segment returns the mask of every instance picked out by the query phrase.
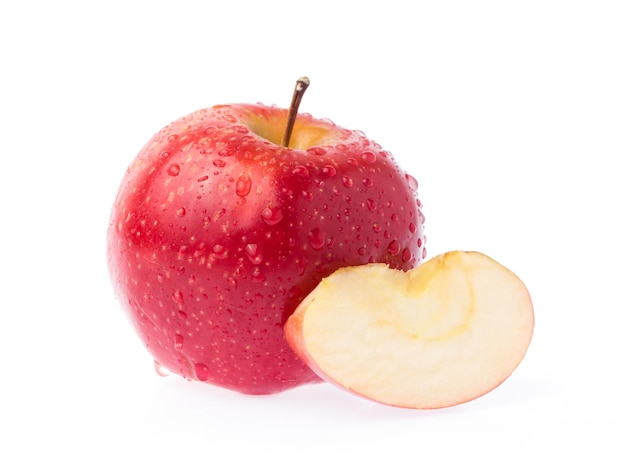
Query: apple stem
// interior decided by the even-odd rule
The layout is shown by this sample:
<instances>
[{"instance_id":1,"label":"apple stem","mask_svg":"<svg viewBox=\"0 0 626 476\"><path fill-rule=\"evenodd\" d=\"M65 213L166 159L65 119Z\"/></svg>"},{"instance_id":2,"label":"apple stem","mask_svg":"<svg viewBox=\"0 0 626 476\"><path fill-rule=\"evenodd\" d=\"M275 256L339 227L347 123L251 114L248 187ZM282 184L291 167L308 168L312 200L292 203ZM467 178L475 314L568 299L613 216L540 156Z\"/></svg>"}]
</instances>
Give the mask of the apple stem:
<instances>
[{"instance_id":1,"label":"apple stem","mask_svg":"<svg viewBox=\"0 0 626 476\"><path fill-rule=\"evenodd\" d=\"M282 142L282 147L289 147L291 137L297 116L298 111L303 95L310 83L309 77L304 76L297 80L289 109L288 118Z\"/></svg>"}]
</instances>

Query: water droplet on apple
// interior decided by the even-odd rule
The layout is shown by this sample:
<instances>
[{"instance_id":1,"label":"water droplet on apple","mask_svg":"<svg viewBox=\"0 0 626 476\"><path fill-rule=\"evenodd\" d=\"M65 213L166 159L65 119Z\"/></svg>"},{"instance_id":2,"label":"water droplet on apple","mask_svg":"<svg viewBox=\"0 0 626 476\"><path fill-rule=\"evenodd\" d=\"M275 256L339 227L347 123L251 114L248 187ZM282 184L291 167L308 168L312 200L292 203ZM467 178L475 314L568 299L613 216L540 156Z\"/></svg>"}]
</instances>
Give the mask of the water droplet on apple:
<instances>
[{"instance_id":1,"label":"water droplet on apple","mask_svg":"<svg viewBox=\"0 0 626 476\"><path fill-rule=\"evenodd\" d=\"M250 243L245 246L245 251L250 261L254 264L260 264L263 260L263 255L260 248L257 244Z\"/></svg>"},{"instance_id":2,"label":"water droplet on apple","mask_svg":"<svg viewBox=\"0 0 626 476\"><path fill-rule=\"evenodd\" d=\"M422 247L422 239L420 238L418 238L417 243L418 248Z\"/></svg>"},{"instance_id":3,"label":"water droplet on apple","mask_svg":"<svg viewBox=\"0 0 626 476\"><path fill-rule=\"evenodd\" d=\"M318 228L314 228L314 229L310 231L308 236L310 245L313 249L317 250L321 249L324 245L326 240L326 236L324 232Z\"/></svg>"},{"instance_id":4,"label":"water droplet on apple","mask_svg":"<svg viewBox=\"0 0 626 476\"><path fill-rule=\"evenodd\" d=\"M422 226L425 222L425 217L422 212L418 209L418 217Z\"/></svg>"},{"instance_id":5,"label":"water droplet on apple","mask_svg":"<svg viewBox=\"0 0 626 476\"><path fill-rule=\"evenodd\" d=\"M261 270L257 267L252 272L252 281L256 283L261 283L265 281L266 279L265 275L263 274Z\"/></svg>"},{"instance_id":6,"label":"water droplet on apple","mask_svg":"<svg viewBox=\"0 0 626 476\"><path fill-rule=\"evenodd\" d=\"M412 192L415 192L418 188L418 183L416 179L411 175L407 173L406 175L405 173L405 177L408 183L409 187Z\"/></svg>"},{"instance_id":7,"label":"water droplet on apple","mask_svg":"<svg viewBox=\"0 0 626 476\"><path fill-rule=\"evenodd\" d=\"M308 262L308 258L305 257L307 256L303 256L303 257L296 259L296 263L299 276L303 276L305 273L307 266Z\"/></svg>"},{"instance_id":8,"label":"water droplet on apple","mask_svg":"<svg viewBox=\"0 0 626 476\"><path fill-rule=\"evenodd\" d=\"M376 159L376 155L372 152L370 151L366 151L361 154L361 159L365 162L369 164L375 163Z\"/></svg>"},{"instance_id":9,"label":"water droplet on apple","mask_svg":"<svg viewBox=\"0 0 626 476\"><path fill-rule=\"evenodd\" d=\"M364 185L369 188L370 186L371 188L374 184L374 180L369 177L364 177L362 181L363 185Z\"/></svg>"},{"instance_id":10,"label":"water droplet on apple","mask_svg":"<svg viewBox=\"0 0 626 476\"><path fill-rule=\"evenodd\" d=\"M307 149L307 152L314 155L319 156L325 155L327 151L326 150L325 148L318 146L314 146Z\"/></svg>"},{"instance_id":11,"label":"water droplet on apple","mask_svg":"<svg viewBox=\"0 0 626 476\"><path fill-rule=\"evenodd\" d=\"M173 163L167 170L167 173L171 176L175 176L179 175L180 171L180 167L177 163Z\"/></svg>"},{"instance_id":12,"label":"water droplet on apple","mask_svg":"<svg viewBox=\"0 0 626 476\"><path fill-rule=\"evenodd\" d=\"M401 256L403 262L407 262L411 260L412 256L412 255L411 251L407 248L404 248L404 249Z\"/></svg>"},{"instance_id":13,"label":"water droplet on apple","mask_svg":"<svg viewBox=\"0 0 626 476\"><path fill-rule=\"evenodd\" d=\"M336 176L337 172L336 168L332 165L328 164L323 166L321 170L323 174L324 174L329 177L333 177Z\"/></svg>"},{"instance_id":14,"label":"water droplet on apple","mask_svg":"<svg viewBox=\"0 0 626 476\"><path fill-rule=\"evenodd\" d=\"M177 140L178 140L179 136L176 134L172 134L168 136L167 139L169 142L173 142Z\"/></svg>"},{"instance_id":15,"label":"water droplet on apple","mask_svg":"<svg viewBox=\"0 0 626 476\"><path fill-rule=\"evenodd\" d=\"M293 190L292 190L288 188L283 188L282 187L281 192L288 200L292 200L294 196Z\"/></svg>"},{"instance_id":16,"label":"water droplet on apple","mask_svg":"<svg viewBox=\"0 0 626 476\"><path fill-rule=\"evenodd\" d=\"M176 215L179 217L184 217L186 213L186 209L183 207L181 207L176 210Z\"/></svg>"},{"instance_id":17,"label":"water droplet on apple","mask_svg":"<svg viewBox=\"0 0 626 476\"><path fill-rule=\"evenodd\" d=\"M225 166L225 161L220 159L216 159L214 160L213 161L213 165L221 168Z\"/></svg>"},{"instance_id":18,"label":"water droplet on apple","mask_svg":"<svg viewBox=\"0 0 626 476\"><path fill-rule=\"evenodd\" d=\"M261 216L264 222L268 225L275 225L279 223L283 219L283 215L281 209L276 207L267 207L261 212Z\"/></svg>"},{"instance_id":19,"label":"water droplet on apple","mask_svg":"<svg viewBox=\"0 0 626 476\"><path fill-rule=\"evenodd\" d=\"M409 230L411 233L415 233L416 231L416 227L415 223L411 222L409 225Z\"/></svg>"},{"instance_id":20,"label":"water droplet on apple","mask_svg":"<svg viewBox=\"0 0 626 476\"><path fill-rule=\"evenodd\" d=\"M234 151L233 147L229 145L224 146L218 150L218 155L222 157L229 157L233 155Z\"/></svg>"},{"instance_id":21,"label":"water droplet on apple","mask_svg":"<svg viewBox=\"0 0 626 476\"><path fill-rule=\"evenodd\" d=\"M208 380L210 376L210 372L208 367L205 364L201 363L195 363L194 365L194 369L196 377L199 381L203 381L204 382Z\"/></svg>"},{"instance_id":22,"label":"water droplet on apple","mask_svg":"<svg viewBox=\"0 0 626 476\"><path fill-rule=\"evenodd\" d=\"M196 182L202 182L208 180L208 175L204 175L202 176L196 180L198 181Z\"/></svg>"},{"instance_id":23,"label":"water droplet on apple","mask_svg":"<svg viewBox=\"0 0 626 476\"><path fill-rule=\"evenodd\" d=\"M158 375L162 377L168 377L171 373L168 369L158 362L159 361L154 360L154 367L157 374Z\"/></svg>"},{"instance_id":24,"label":"water droplet on apple","mask_svg":"<svg viewBox=\"0 0 626 476\"><path fill-rule=\"evenodd\" d=\"M380 232L381 227L380 226L378 223L374 223L372 226L373 231L376 233Z\"/></svg>"},{"instance_id":25,"label":"water droplet on apple","mask_svg":"<svg viewBox=\"0 0 626 476\"><path fill-rule=\"evenodd\" d=\"M241 197L247 196L250 192L252 186L252 182L250 177L246 174L241 174L237 180L236 187L236 194Z\"/></svg>"},{"instance_id":26,"label":"water droplet on apple","mask_svg":"<svg viewBox=\"0 0 626 476\"><path fill-rule=\"evenodd\" d=\"M175 350L180 351L182 350L184 340L182 335L178 334L176 334L174 340L174 346Z\"/></svg>"},{"instance_id":27,"label":"water droplet on apple","mask_svg":"<svg viewBox=\"0 0 626 476\"><path fill-rule=\"evenodd\" d=\"M182 304L184 301L183 293L179 290L175 290L172 296L173 301L179 304Z\"/></svg>"},{"instance_id":28,"label":"water droplet on apple","mask_svg":"<svg viewBox=\"0 0 626 476\"><path fill-rule=\"evenodd\" d=\"M390 242L388 246L388 252L392 255L396 255L398 254L400 250L400 246L397 240L394 240Z\"/></svg>"},{"instance_id":29,"label":"water droplet on apple","mask_svg":"<svg viewBox=\"0 0 626 476\"><path fill-rule=\"evenodd\" d=\"M163 157L164 159L169 157L170 156L170 152L166 150L167 151L162 151L160 155L162 159Z\"/></svg>"},{"instance_id":30,"label":"water droplet on apple","mask_svg":"<svg viewBox=\"0 0 626 476\"><path fill-rule=\"evenodd\" d=\"M313 196L311 192L306 190L301 191L301 195L304 199L308 201L312 201L313 200Z\"/></svg>"},{"instance_id":31,"label":"water droplet on apple","mask_svg":"<svg viewBox=\"0 0 626 476\"><path fill-rule=\"evenodd\" d=\"M232 126L231 130L232 129L235 132L242 134L247 134L249 133L249 129L245 126L240 124L238 125Z\"/></svg>"},{"instance_id":32,"label":"water droplet on apple","mask_svg":"<svg viewBox=\"0 0 626 476\"><path fill-rule=\"evenodd\" d=\"M223 259L227 257L228 252L226 248L222 245L218 244L215 244L212 248L214 255L217 259Z\"/></svg>"},{"instance_id":33,"label":"water droplet on apple","mask_svg":"<svg viewBox=\"0 0 626 476\"><path fill-rule=\"evenodd\" d=\"M302 165L296 165L292 171L292 174L295 175L306 178L307 177L309 177L309 172L308 168Z\"/></svg>"},{"instance_id":34,"label":"water droplet on apple","mask_svg":"<svg viewBox=\"0 0 626 476\"><path fill-rule=\"evenodd\" d=\"M366 204L367 202L367 207L369 211L374 211L376 208L376 202L372 199L367 199Z\"/></svg>"},{"instance_id":35,"label":"water droplet on apple","mask_svg":"<svg viewBox=\"0 0 626 476\"><path fill-rule=\"evenodd\" d=\"M345 187L350 188L353 186L353 179L347 176L343 176L342 178L342 182Z\"/></svg>"},{"instance_id":36,"label":"water droplet on apple","mask_svg":"<svg viewBox=\"0 0 626 476\"><path fill-rule=\"evenodd\" d=\"M293 299L298 298L301 294L301 289L299 288L300 287L294 286L290 288L287 294L289 298Z\"/></svg>"}]
</instances>

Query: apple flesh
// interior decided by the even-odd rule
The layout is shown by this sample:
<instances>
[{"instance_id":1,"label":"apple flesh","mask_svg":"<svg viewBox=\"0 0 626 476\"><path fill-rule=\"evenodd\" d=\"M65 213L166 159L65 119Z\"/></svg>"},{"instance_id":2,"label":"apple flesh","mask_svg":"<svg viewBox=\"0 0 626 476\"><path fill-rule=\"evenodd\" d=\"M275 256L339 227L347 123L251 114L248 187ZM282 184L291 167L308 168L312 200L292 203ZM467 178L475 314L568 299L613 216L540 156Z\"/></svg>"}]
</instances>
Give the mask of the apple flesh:
<instances>
[{"instance_id":1,"label":"apple flesh","mask_svg":"<svg viewBox=\"0 0 626 476\"><path fill-rule=\"evenodd\" d=\"M160 367L194 380L199 380L248 394L270 394L321 379L289 349L282 326L303 298L326 276L341 267L377 262L405 271L419 264L425 255L423 227L424 217L416 194L417 182L400 168L391 155L363 134L299 113L287 148L281 145L289 110L258 104L232 104L203 109L175 121L155 135L138 154L123 179L112 211L108 234L108 263L115 291L142 341Z\"/></svg>"},{"instance_id":2,"label":"apple flesh","mask_svg":"<svg viewBox=\"0 0 626 476\"><path fill-rule=\"evenodd\" d=\"M285 332L290 346L322 378L361 396L393 406L424 409L446 407L471 400L488 392L508 378L524 357L532 337L534 317L530 296L523 282L512 272L483 253L454 251L434 258L407 272L391 269L382 263L340 269L322 281L315 290L306 297L286 323Z\"/></svg>"}]
</instances>

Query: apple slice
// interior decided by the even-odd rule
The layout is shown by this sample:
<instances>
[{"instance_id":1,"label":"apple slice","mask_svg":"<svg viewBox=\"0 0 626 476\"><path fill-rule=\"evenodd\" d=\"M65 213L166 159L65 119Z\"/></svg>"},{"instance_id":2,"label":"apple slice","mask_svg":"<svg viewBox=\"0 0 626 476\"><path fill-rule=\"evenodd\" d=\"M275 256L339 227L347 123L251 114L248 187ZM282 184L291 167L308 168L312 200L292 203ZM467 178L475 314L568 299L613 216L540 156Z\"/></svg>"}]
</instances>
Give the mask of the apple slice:
<instances>
[{"instance_id":1,"label":"apple slice","mask_svg":"<svg viewBox=\"0 0 626 476\"><path fill-rule=\"evenodd\" d=\"M454 251L438 256L407 272L391 269L386 264L371 264L342 268L323 280L301 303L285 324L285 335L290 346L320 377L361 396L393 406L426 409L446 407L465 402L487 393L508 378L524 357L533 333L534 314L530 296L523 282L511 271L487 256L477 252Z\"/></svg>"}]
</instances>

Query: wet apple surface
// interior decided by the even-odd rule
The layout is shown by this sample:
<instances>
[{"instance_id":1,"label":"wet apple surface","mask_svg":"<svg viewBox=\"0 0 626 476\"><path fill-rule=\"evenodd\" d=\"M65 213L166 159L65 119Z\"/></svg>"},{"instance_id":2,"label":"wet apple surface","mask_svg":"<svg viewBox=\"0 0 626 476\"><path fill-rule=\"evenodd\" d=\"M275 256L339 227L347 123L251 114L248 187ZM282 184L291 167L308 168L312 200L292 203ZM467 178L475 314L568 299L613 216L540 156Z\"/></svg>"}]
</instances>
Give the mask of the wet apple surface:
<instances>
[{"instance_id":1,"label":"wet apple surface","mask_svg":"<svg viewBox=\"0 0 626 476\"><path fill-rule=\"evenodd\" d=\"M271 394L320 379L290 348L283 333L283 325L304 297L325 277L341 267L381 262L406 271L418 265L425 255L424 222L415 179L403 171L388 152L362 134L304 114L298 114L289 147L279 145L289 113L284 109L256 104L234 104L199 110L168 125L149 141L130 166L119 189L110 220L107 253L114 288L138 334L159 365L186 378L200 380L249 394Z\"/></svg>"}]
</instances>

